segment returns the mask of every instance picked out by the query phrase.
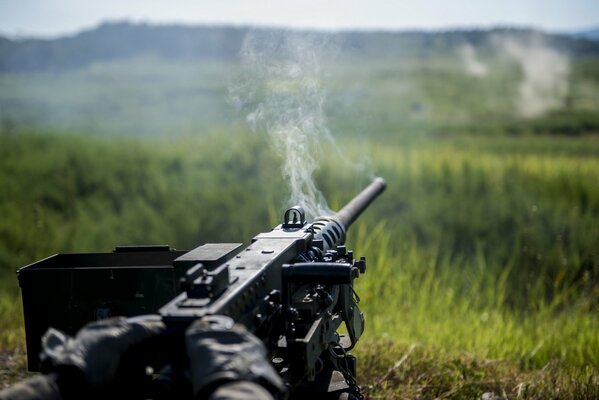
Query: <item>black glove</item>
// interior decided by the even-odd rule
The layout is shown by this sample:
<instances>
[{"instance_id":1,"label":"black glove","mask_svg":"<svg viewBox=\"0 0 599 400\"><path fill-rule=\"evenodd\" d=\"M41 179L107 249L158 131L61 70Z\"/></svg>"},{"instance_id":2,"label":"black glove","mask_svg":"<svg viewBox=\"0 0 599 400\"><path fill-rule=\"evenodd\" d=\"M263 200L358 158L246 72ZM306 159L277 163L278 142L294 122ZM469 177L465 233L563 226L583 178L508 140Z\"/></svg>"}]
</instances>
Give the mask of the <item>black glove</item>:
<instances>
[{"instance_id":1,"label":"black glove","mask_svg":"<svg viewBox=\"0 0 599 400\"><path fill-rule=\"evenodd\" d=\"M122 363L124 356L134 348L138 348L151 339L159 337L166 329L159 316L152 315L127 319L123 317L109 319L90 323L80 330L74 339L57 330L50 328L42 338L41 369L43 373L61 373L70 376L64 382L75 383L79 379L81 385L91 390L104 388L112 384Z\"/></svg>"},{"instance_id":2,"label":"black glove","mask_svg":"<svg viewBox=\"0 0 599 400\"><path fill-rule=\"evenodd\" d=\"M256 383L264 387L277 397L283 392L284 388L283 382L267 358L267 352L262 342L239 324L235 324L231 318L223 316L209 316L196 321L186 330L186 343L187 351L190 362L192 389L195 399L206 398L219 386L227 383L243 381Z\"/></svg>"},{"instance_id":3,"label":"black glove","mask_svg":"<svg viewBox=\"0 0 599 400\"><path fill-rule=\"evenodd\" d=\"M273 394L257 383L244 381L242 382L236 382L226 383L218 387L213 391L208 400L246 400L250 399L255 400L274 400Z\"/></svg>"},{"instance_id":4,"label":"black glove","mask_svg":"<svg viewBox=\"0 0 599 400\"><path fill-rule=\"evenodd\" d=\"M0 400L64 400L57 382L57 377L52 374L47 376L39 375L18 383L7 389L0 391Z\"/></svg>"}]
</instances>

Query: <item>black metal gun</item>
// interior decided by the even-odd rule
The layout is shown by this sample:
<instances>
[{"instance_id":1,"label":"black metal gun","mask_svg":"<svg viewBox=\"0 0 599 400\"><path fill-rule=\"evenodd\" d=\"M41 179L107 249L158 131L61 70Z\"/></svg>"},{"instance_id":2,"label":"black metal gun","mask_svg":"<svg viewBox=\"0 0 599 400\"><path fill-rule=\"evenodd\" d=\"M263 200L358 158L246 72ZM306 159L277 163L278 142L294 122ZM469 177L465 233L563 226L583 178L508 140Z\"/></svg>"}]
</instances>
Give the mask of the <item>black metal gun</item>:
<instances>
[{"instance_id":1,"label":"black metal gun","mask_svg":"<svg viewBox=\"0 0 599 400\"><path fill-rule=\"evenodd\" d=\"M357 218L385 188L384 179L377 178L337 213L307 222L302 207L292 207L285 212L283 223L269 232L258 234L246 248L237 243L206 244L188 252L173 251L167 247L119 247L111 254L66 254L54 256L18 270L23 293L29 369L36 370L40 336L50 326L73 333L90 320L117 315L129 316L157 312L172 330L181 332L195 320L208 315L227 315L242 324L265 343L275 367L293 393L323 393L344 390L359 391L355 379L355 358L347 353L354 347L364 330L364 318L358 307L359 298L353 289L353 281L367 268L364 257L357 259L344 245L347 230ZM52 293L65 293L53 304L48 304L43 292L53 282ZM343 323L346 334L337 333Z\"/></svg>"}]
</instances>

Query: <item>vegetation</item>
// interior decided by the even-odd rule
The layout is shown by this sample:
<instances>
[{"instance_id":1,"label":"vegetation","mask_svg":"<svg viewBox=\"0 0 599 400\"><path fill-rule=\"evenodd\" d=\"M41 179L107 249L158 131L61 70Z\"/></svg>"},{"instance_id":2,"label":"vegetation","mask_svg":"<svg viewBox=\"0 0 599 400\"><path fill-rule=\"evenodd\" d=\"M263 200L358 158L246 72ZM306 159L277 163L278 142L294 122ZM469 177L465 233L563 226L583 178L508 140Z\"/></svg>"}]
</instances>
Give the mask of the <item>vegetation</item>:
<instances>
[{"instance_id":1,"label":"vegetation","mask_svg":"<svg viewBox=\"0 0 599 400\"><path fill-rule=\"evenodd\" d=\"M513 394L514 387L525 382L533 393L544 393L553 378L565 379L565 387L574 387L559 371L596 382L599 353L597 307L598 291L599 193L595 184L599 167L599 142L593 135L565 140L543 137L480 139L462 147L457 139L431 141L408 148L372 147L376 168L389 182L389 190L353 229L349 243L369 260L369 268L358 287L367 320L368 332L359 348L367 382L375 382L414 345L416 349L407 363L389 372L390 380L370 389L372 394L406 396L417 388L404 385L424 385L424 398L455 390L464 395L503 388ZM276 174L276 160L260 150L264 141L256 136L236 134L235 140L222 135L177 140L173 142L91 138L63 135L18 134L2 136L1 177L4 189L0 204L3 217L0 229L2 248L2 348L6 351L24 344L14 269L57 251L109 251L116 243L168 243L182 249L207 241L244 240L276 223L285 195L284 184ZM365 182L353 183L350 174L327 173L318 177L334 208L340 205ZM419 382L416 370L427 367L432 374L446 370L442 383ZM552 372L538 376L528 374L549 365ZM464 363L467 376L452 380ZM360 142L349 142L349 151L357 151Z\"/></svg>"},{"instance_id":2,"label":"vegetation","mask_svg":"<svg viewBox=\"0 0 599 400\"><path fill-rule=\"evenodd\" d=\"M369 398L538 398L599 398L599 164L599 61L591 57L573 60L568 95L559 107L535 118L521 118L514 113L514 95L521 71L507 63L487 57L493 71L484 80L468 77L450 53L431 58L381 61L377 59L339 66L327 81L329 122L346 161L327 149L316 179L334 210L368 182L371 172L387 178L388 190L350 231L349 246L368 259L367 273L357 282L368 327L358 347L360 381ZM246 241L278 223L287 198L287 188L278 171L281 160L269 150L266 136L250 133L231 112L220 111L227 93L224 74L237 68L222 62L205 63L192 75L198 64L143 57L96 64L71 72L0 75L0 102L3 106L0 139L0 360L0 385L15 380L24 366L22 313L15 269L56 252L109 251L117 244L166 243L182 250L209 241ZM213 105L206 125L196 123L205 104ZM156 127L153 137L115 135L120 132L138 133ZM88 116L60 113L79 104ZM346 167L351 164L366 164L361 170ZM192 107L183 107L190 98L198 102ZM43 119L44 111L60 120ZM163 135L167 128L178 134Z\"/></svg>"}]
</instances>

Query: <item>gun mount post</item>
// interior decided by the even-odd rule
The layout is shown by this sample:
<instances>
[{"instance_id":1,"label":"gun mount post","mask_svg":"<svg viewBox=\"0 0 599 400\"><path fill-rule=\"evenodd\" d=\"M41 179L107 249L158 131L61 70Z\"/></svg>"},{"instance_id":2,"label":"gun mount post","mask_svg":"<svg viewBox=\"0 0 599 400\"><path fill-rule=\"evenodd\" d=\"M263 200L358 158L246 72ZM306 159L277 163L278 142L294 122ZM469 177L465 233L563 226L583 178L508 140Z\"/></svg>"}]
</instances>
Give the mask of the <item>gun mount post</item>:
<instances>
[{"instance_id":1,"label":"gun mount post","mask_svg":"<svg viewBox=\"0 0 599 400\"><path fill-rule=\"evenodd\" d=\"M370 204L379 195L386 189L386 183L383 178L377 177L363 190L332 217L342 224L346 230L351 226L351 225Z\"/></svg>"}]
</instances>

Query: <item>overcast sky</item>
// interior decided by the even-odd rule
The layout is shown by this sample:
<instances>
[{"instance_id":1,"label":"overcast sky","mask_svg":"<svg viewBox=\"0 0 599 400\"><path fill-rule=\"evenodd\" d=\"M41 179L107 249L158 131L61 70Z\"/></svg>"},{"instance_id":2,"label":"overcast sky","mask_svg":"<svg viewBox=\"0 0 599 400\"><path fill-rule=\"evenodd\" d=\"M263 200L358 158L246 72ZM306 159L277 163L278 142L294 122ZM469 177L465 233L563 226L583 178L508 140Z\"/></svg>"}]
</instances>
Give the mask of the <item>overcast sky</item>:
<instances>
[{"instance_id":1,"label":"overcast sky","mask_svg":"<svg viewBox=\"0 0 599 400\"><path fill-rule=\"evenodd\" d=\"M512 25L532 27L553 31L574 31L599 26L599 0L500 0L496 1L474 0L367 0L363 1L345 0L188 0L107 0L95 1L73 0L0 0L0 33L12 36L56 36L73 33L91 27L108 20L126 20L160 23L262 25L330 29L425 29L478 28Z\"/></svg>"}]
</instances>

